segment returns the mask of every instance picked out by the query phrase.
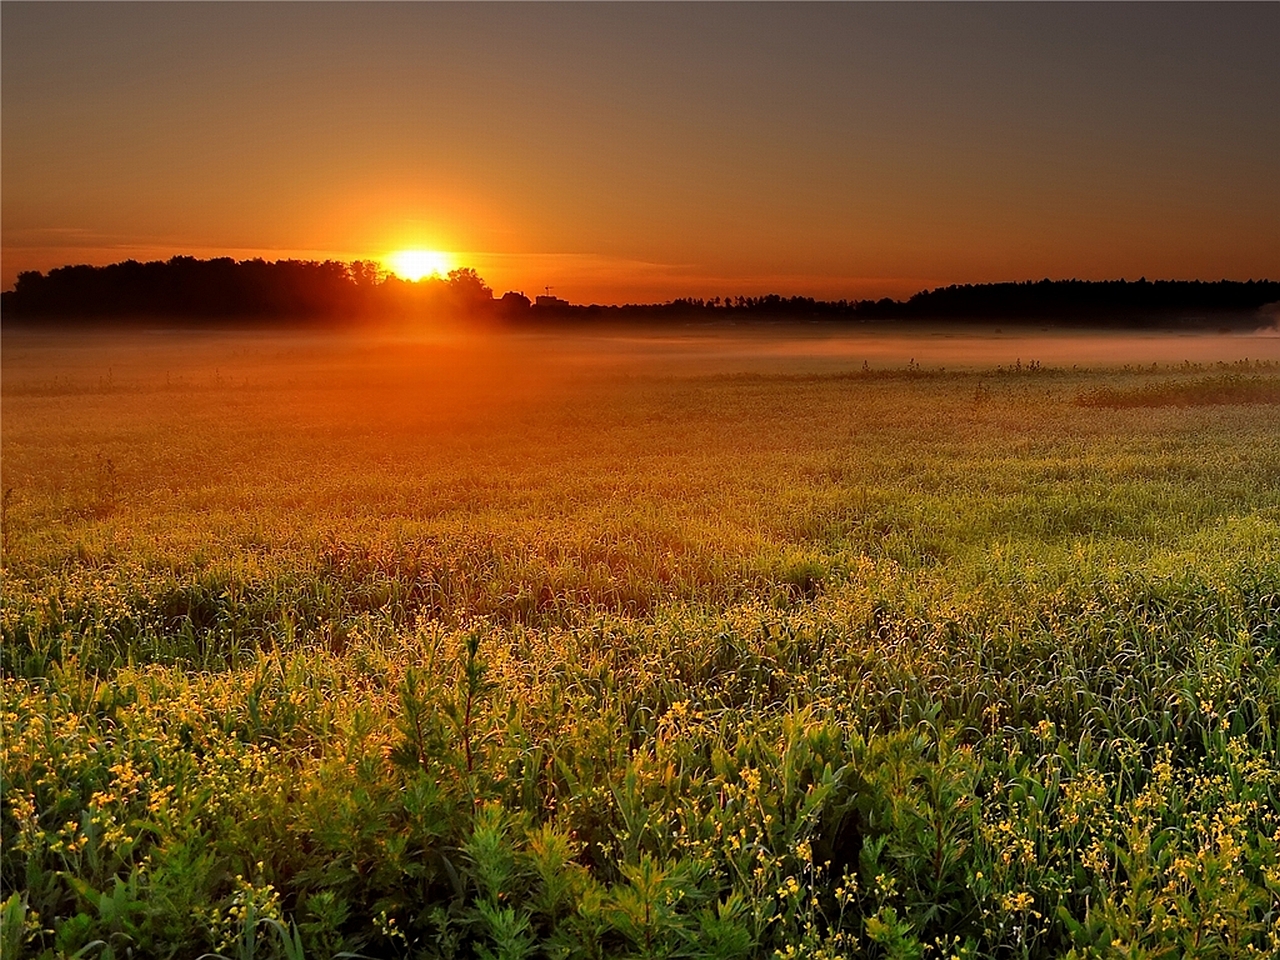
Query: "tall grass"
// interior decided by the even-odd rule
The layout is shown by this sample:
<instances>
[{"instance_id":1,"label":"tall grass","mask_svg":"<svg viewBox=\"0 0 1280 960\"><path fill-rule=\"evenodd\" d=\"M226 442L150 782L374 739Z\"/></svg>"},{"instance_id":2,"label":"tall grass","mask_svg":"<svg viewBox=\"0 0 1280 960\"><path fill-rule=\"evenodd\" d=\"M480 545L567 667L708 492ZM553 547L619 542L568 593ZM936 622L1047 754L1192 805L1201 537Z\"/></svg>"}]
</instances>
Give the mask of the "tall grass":
<instances>
[{"instance_id":1,"label":"tall grass","mask_svg":"<svg viewBox=\"0 0 1280 960\"><path fill-rule=\"evenodd\" d=\"M3 738L0 942L5 956L466 957L1245 957L1280 953L1280 424L1271 405L1081 407L1076 397L1147 391L1151 372L1071 372L1030 365L972 374L912 370L825 375L546 377L506 389L478 374L445 390L396 367L370 386L345 382L307 351L273 360L272 378L248 385L233 364L200 389L114 365L110 392L59 372L64 355L6 362L4 423Z\"/></svg>"},{"instance_id":2,"label":"tall grass","mask_svg":"<svg viewBox=\"0 0 1280 960\"><path fill-rule=\"evenodd\" d=\"M1264 376L1247 376L1232 373L1187 380L1179 380L1171 382L1152 382L1129 388L1102 387L1081 395L1077 400L1081 405L1119 408L1132 407L1231 405L1258 403L1267 404L1280 403L1280 378Z\"/></svg>"}]
</instances>

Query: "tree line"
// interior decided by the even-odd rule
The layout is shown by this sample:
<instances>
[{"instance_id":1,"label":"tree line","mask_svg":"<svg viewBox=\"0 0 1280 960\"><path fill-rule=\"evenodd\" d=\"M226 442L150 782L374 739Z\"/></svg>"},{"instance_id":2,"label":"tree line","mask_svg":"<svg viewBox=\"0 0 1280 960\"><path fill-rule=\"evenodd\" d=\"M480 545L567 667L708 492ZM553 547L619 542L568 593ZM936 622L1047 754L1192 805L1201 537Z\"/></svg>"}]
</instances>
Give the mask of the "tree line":
<instances>
[{"instance_id":1,"label":"tree line","mask_svg":"<svg viewBox=\"0 0 1280 960\"><path fill-rule=\"evenodd\" d=\"M371 261L234 260L181 257L144 263L131 260L106 266L79 265L19 273L14 289L0 294L0 308L6 321L41 323L152 320L198 325L212 323L335 325L445 316L516 323L621 321L636 322L801 319L844 321L970 320L1033 321L1084 324L1220 324L1228 317L1246 323L1265 305L1280 302L1280 282L1268 280L1230 281L1136 280L1082 281L1077 279L955 285L920 292L906 299L821 300L810 297L777 295L680 298L662 303L618 305L534 304L521 293L509 292L498 299L474 269L464 268L415 282L401 280Z\"/></svg>"},{"instance_id":2,"label":"tree line","mask_svg":"<svg viewBox=\"0 0 1280 960\"><path fill-rule=\"evenodd\" d=\"M1250 322L1262 307L1280 302L1280 282L1267 280L1231 281L1142 280L1115 280L1102 281L1054 280L955 285L918 292L907 299L820 300L802 296L783 297L778 295L717 297L712 299L680 298L664 304L562 308L563 313L585 317L615 314L622 318L657 316L717 318L798 318L864 321L957 320L1047 321L1086 325L1118 322L1132 324L1181 322L1192 326L1233 317Z\"/></svg>"},{"instance_id":3,"label":"tree line","mask_svg":"<svg viewBox=\"0 0 1280 960\"><path fill-rule=\"evenodd\" d=\"M178 255L166 261L141 262L130 260L105 266L79 265L19 273L14 289L0 294L0 306L6 319L52 319L115 320L157 318L194 323L213 321L332 323L336 324L394 316L482 311L494 303L492 291L472 268L464 268L412 283L391 275L373 261L234 260L230 258L201 259Z\"/></svg>"}]
</instances>

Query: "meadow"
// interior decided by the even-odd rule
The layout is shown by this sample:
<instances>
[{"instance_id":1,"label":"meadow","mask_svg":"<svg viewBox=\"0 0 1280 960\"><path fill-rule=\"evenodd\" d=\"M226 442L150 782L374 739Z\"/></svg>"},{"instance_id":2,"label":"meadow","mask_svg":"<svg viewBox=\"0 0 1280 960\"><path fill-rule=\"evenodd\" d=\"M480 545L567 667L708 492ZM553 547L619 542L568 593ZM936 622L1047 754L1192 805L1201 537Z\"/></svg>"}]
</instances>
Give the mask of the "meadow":
<instances>
[{"instance_id":1,"label":"meadow","mask_svg":"<svg viewBox=\"0 0 1280 960\"><path fill-rule=\"evenodd\" d=\"M1280 956L1280 339L916 334L904 340L772 329L417 337L247 333L5 333L3 359L2 766L0 955L16 957L441 958L1220 958Z\"/></svg>"}]
</instances>

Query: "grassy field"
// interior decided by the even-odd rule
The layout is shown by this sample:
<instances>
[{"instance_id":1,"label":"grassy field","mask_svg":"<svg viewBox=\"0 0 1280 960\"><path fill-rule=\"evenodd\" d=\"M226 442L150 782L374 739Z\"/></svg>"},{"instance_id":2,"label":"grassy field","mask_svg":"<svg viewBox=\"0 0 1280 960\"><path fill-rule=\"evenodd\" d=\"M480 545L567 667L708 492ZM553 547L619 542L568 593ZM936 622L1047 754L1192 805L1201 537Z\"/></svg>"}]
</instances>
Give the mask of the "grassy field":
<instances>
[{"instance_id":1,"label":"grassy field","mask_svg":"<svg viewBox=\"0 0 1280 960\"><path fill-rule=\"evenodd\" d=\"M0 954L38 957L415 957L1200 958L1280 956L1280 363L1241 343L964 340L834 342L812 332L701 333L556 337L400 341L243 334L5 335L3 363L3 767Z\"/></svg>"}]
</instances>

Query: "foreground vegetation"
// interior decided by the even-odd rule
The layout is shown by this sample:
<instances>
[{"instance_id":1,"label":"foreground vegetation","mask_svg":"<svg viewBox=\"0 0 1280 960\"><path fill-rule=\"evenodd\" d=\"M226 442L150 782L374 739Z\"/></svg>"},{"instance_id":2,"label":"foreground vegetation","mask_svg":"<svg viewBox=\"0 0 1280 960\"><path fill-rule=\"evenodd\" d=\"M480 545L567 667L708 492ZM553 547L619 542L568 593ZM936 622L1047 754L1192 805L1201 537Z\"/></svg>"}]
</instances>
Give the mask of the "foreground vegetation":
<instances>
[{"instance_id":1,"label":"foreground vegetation","mask_svg":"<svg viewBox=\"0 0 1280 960\"><path fill-rule=\"evenodd\" d=\"M141 341L118 347L7 338L4 362L3 777L2 956L451 957L1242 957L1280 954L1280 417L1273 366L1077 372L1030 363L972 372L780 369L746 376L572 354L563 344L337 346L303 339Z\"/></svg>"}]
</instances>

